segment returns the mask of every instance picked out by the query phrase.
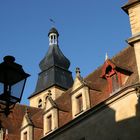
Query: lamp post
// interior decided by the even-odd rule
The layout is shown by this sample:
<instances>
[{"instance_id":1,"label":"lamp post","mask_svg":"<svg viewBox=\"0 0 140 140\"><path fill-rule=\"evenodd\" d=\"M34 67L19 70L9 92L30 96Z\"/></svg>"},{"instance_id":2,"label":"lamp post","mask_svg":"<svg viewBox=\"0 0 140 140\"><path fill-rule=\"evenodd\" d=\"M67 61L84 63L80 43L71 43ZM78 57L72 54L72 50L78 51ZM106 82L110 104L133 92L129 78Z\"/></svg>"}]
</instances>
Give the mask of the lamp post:
<instances>
[{"instance_id":1,"label":"lamp post","mask_svg":"<svg viewBox=\"0 0 140 140\"><path fill-rule=\"evenodd\" d=\"M29 77L29 74L25 73L23 69L22 70L22 66L16 63L15 62L15 58L12 56L5 56L4 58L4 62L0 63L0 113L4 113L7 117L11 111L11 110L15 105L18 102L20 102L23 94L23 92L25 85L27 77Z\"/></svg>"}]
</instances>

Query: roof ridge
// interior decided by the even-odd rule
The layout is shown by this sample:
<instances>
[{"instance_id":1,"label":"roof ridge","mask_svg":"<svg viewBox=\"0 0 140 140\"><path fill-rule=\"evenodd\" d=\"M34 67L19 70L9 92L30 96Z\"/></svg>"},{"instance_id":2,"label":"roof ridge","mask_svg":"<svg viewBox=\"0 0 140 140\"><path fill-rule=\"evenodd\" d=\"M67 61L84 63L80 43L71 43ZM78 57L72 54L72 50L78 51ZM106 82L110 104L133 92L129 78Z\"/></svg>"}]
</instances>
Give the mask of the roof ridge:
<instances>
[{"instance_id":1,"label":"roof ridge","mask_svg":"<svg viewBox=\"0 0 140 140\"><path fill-rule=\"evenodd\" d=\"M16 104L16 106L21 106L27 108L27 107L31 109L41 110L43 109L31 106L24 104Z\"/></svg>"}]
</instances>

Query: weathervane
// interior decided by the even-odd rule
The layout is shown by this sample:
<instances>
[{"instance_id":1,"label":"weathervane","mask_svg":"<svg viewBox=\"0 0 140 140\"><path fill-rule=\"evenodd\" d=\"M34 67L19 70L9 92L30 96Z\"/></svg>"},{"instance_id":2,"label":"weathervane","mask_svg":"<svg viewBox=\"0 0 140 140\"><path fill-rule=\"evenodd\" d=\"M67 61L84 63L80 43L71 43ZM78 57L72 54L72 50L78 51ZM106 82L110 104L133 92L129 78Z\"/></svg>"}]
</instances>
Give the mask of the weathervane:
<instances>
[{"instance_id":1,"label":"weathervane","mask_svg":"<svg viewBox=\"0 0 140 140\"><path fill-rule=\"evenodd\" d=\"M51 18L49 18L49 19L52 24L55 24L55 21Z\"/></svg>"}]
</instances>

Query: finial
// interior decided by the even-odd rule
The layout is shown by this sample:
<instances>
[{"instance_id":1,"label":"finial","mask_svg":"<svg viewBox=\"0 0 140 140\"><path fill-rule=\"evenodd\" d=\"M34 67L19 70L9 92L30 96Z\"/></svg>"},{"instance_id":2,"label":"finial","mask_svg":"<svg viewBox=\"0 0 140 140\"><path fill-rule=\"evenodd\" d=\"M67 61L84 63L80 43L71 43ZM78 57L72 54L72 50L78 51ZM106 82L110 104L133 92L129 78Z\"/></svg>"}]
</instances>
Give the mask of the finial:
<instances>
[{"instance_id":1,"label":"finial","mask_svg":"<svg viewBox=\"0 0 140 140\"><path fill-rule=\"evenodd\" d=\"M55 24L55 21L51 18L49 18L49 19L51 23Z\"/></svg>"},{"instance_id":2,"label":"finial","mask_svg":"<svg viewBox=\"0 0 140 140\"><path fill-rule=\"evenodd\" d=\"M80 68L78 66L76 69L76 76L80 76Z\"/></svg>"},{"instance_id":3,"label":"finial","mask_svg":"<svg viewBox=\"0 0 140 140\"><path fill-rule=\"evenodd\" d=\"M48 90L48 97L52 97L50 96L52 95L51 90Z\"/></svg>"},{"instance_id":4,"label":"finial","mask_svg":"<svg viewBox=\"0 0 140 140\"><path fill-rule=\"evenodd\" d=\"M105 56L105 61L109 58L107 52Z\"/></svg>"},{"instance_id":5,"label":"finial","mask_svg":"<svg viewBox=\"0 0 140 140\"><path fill-rule=\"evenodd\" d=\"M3 58L4 62L9 63L14 63L15 59L13 56L7 55L9 56L6 56Z\"/></svg>"},{"instance_id":6,"label":"finial","mask_svg":"<svg viewBox=\"0 0 140 140\"><path fill-rule=\"evenodd\" d=\"M27 106L26 108L25 113L27 116L29 114L29 110Z\"/></svg>"}]
</instances>

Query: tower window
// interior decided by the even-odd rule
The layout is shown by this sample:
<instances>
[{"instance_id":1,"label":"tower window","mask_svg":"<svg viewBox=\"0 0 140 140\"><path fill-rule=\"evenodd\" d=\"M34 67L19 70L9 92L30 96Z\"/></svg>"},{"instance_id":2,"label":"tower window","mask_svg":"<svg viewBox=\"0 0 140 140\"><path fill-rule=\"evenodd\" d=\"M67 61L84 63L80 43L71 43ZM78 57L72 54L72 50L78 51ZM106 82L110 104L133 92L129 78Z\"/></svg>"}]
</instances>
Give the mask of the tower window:
<instances>
[{"instance_id":1,"label":"tower window","mask_svg":"<svg viewBox=\"0 0 140 140\"><path fill-rule=\"evenodd\" d=\"M82 94L81 94L76 97L77 107L77 114L78 114L83 111L83 103Z\"/></svg>"},{"instance_id":2,"label":"tower window","mask_svg":"<svg viewBox=\"0 0 140 140\"><path fill-rule=\"evenodd\" d=\"M41 98L38 102L38 108L42 108L42 101Z\"/></svg>"},{"instance_id":3,"label":"tower window","mask_svg":"<svg viewBox=\"0 0 140 140\"><path fill-rule=\"evenodd\" d=\"M51 40L53 40L53 36L51 34Z\"/></svg>"},{"instance_id":4,"label":"tower window","mask_svg":"<svg viewBox=\"0 0 140 140\"><path fill-rule=\"evenodd\" d=\"M53 35L51 35L51 43L53 43Z\"/></svg>"}]
</instances>

